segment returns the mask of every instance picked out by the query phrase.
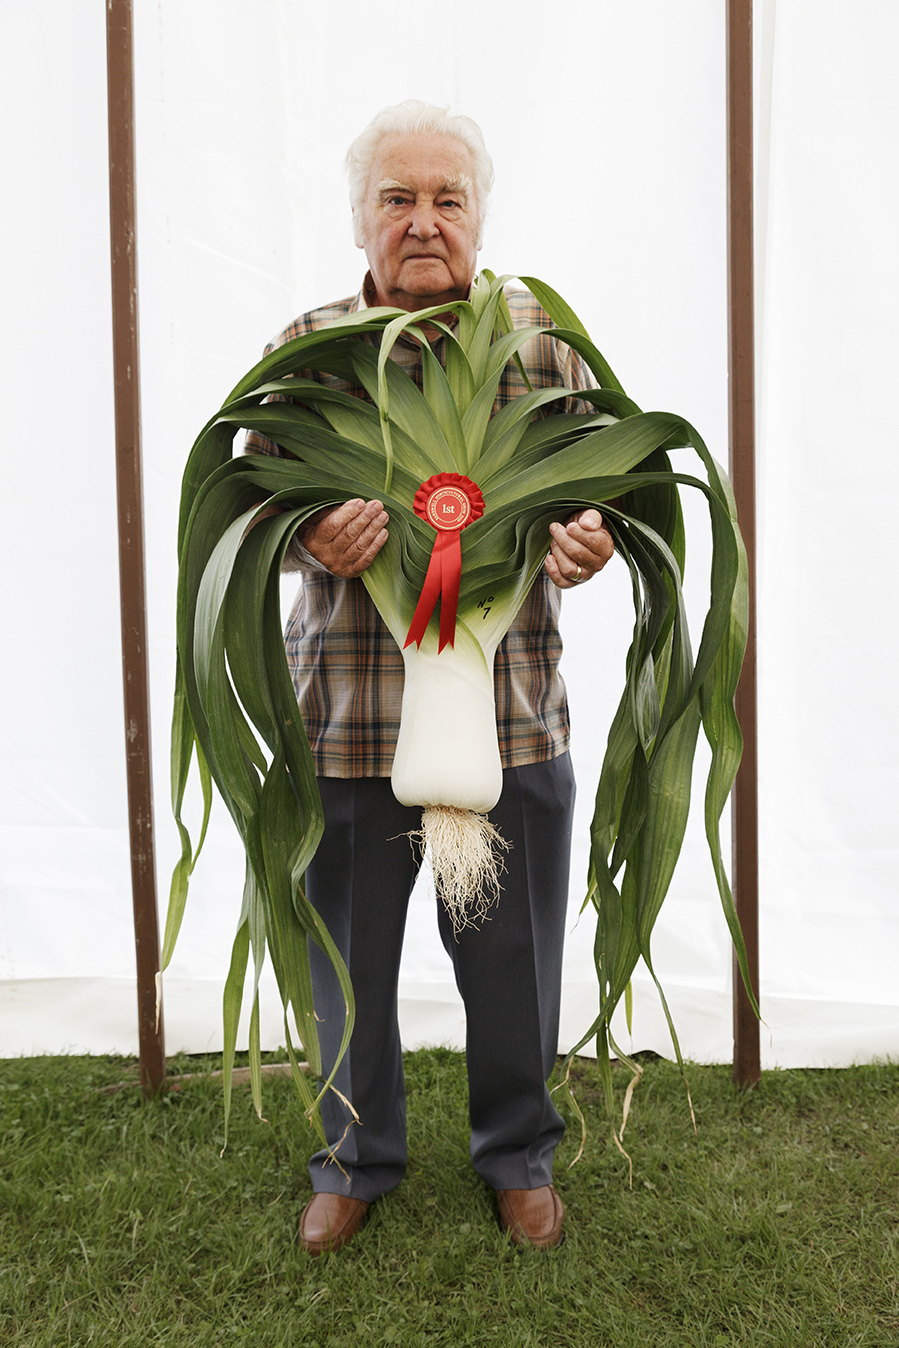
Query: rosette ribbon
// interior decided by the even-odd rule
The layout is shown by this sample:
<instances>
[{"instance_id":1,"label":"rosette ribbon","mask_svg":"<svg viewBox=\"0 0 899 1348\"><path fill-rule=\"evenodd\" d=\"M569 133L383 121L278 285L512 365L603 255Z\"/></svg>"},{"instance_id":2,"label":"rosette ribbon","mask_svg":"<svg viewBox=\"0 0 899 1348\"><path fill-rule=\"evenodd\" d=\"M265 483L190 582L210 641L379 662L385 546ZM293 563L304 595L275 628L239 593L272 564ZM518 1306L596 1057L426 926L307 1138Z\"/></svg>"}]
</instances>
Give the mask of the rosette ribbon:
<instances>
[{"instance_id":1,"label":"rosette ribbon","mask_svg":"<svg viewBox=\"0 0 899 1348\"><path fill-rule=\"evenodd\" d=\"M435 529L437 533L423 586L403 649L414 643L420 645L438 600L441 606L440 617L439 652L448 644L453 646L461 576L461 530L484 514L484 501L479 487L467 477L456 473L442 473L432 477L421 485L415 495L413 506L416 515Z\"/></svg>"}]
</instances>

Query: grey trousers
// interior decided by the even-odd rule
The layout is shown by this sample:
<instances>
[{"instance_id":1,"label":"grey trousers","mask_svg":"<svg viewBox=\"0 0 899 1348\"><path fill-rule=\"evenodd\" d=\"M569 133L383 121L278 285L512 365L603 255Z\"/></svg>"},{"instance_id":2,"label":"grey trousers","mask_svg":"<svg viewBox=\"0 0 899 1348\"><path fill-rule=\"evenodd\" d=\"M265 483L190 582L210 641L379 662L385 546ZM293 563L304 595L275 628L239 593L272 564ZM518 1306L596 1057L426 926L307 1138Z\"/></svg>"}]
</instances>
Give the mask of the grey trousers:
<instances>
[{"instance_id":1,"label":"grey trousers","mask_svg":"<svg viewBox=\"0 0 899 1348\"><path fill-rule=\"evenodd\" d=\"M502 796L490 816L509 843L502 892L486 923L455 936L440 904L438 925L466 1011L471 1157L475 1170L492 1188L535 1188L551 1182L553 1154L565 1128L546 1087L557 1052L563 942L566 922L574 780L568 753L551 761L505 770ZM420 826L420 810L399 805L386 777L352 780L321 778L326 832L306 877L308 897L324 919L347 964L356 996L356 1022L350 1046L335 1081L359 1114L362 1125L349 1125L351 1116L331 1091L322 1106L326 1135L332 1146L342 1138L338 1156L346 1175L320 1151L309 1162L313 1189L372 1201L399 1184L406 1167L405 1091L397 1013L397 985L408 902L419 862L405 834ZM312 974L324 1063L329 1070L338 1050L344 1022L343 999L330 964L316 947L311 948Z\"/></svg>"}]
</instances>

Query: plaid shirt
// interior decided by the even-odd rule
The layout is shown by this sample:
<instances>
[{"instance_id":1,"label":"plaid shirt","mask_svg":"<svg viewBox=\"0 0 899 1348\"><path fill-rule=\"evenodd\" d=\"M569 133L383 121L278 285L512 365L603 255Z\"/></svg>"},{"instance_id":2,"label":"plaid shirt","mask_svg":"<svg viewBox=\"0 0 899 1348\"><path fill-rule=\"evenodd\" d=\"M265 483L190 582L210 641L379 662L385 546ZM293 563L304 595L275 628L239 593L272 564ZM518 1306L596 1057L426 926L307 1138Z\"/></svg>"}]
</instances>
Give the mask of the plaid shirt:
<instances>
[{"instance_id":1,"label":"plaid shirt","mask_svg":"<svg viewBox=\"0 0 899 1348\"><path fill-rule=\"evenodd\" d=\"M399 727L404 675L402 655L359 579L343 580L333 576L307 556L299 561L302 583L287 624L285 639L289 666L318 775L342 778L390 776ZM496 653L494 675L498 737L503 768L553 759L568 749L569 723L565 687L557 669L562 647L558 627L561 593L545 574L539 577ZM533 387L592 388L593 377L576 353L553 339L538 337L528 342L519 355ZM293 321L266 349L265 353L342 315L369 307L370 277L359 295L316 309ZM551 320L528 291L506 291L514 327L552 327ZM390 355L421 386L421 355L416 341L403 337ZM527 390L514 361L508 364L500 382L494 412ZM248 433L245 452L279 454L278 446L256 432ZM333 376L319 375L320 381L364 397L364 391ZM558 410L583 411L586 404L572 398L558 404ZM444 338L432 342L432 348L442 360Z\"/></svg>"}]
</instances>

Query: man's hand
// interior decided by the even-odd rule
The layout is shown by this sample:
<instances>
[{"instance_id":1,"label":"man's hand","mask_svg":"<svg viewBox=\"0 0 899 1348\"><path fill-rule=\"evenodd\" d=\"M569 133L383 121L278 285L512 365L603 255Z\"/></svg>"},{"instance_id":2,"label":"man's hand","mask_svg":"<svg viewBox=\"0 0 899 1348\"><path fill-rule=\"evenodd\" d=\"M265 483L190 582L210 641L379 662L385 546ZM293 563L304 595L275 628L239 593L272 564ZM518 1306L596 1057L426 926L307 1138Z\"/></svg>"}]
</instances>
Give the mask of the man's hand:
<instances>
[{"instance_id":1,"label":"man's hand","mask_svg":"<svg viewBox=\"0 0 899 1348\"><path fill-rule=\"evenodd\" d=\"M552 538L551 549L546 559L545 568L551 580L561 589L571 588L589 579L603 568L615 552L611 535L603 525L600 513L592 507L572 514L565 525L554 523L549 526Z\"/></svg>"},{"instance_id":2,"label":"man's hand","mask_svg":"<svg viewBox=\"0 0 899 1348\"><path fill-rule=\"evenodd\" d=\"M299 540L311 555L334 575L346 579L360 575L371 563L386 541L388 516L381 502L354 499L339 507L323 510L310 517L299 532Z\"/></svg>"}]
</instances>

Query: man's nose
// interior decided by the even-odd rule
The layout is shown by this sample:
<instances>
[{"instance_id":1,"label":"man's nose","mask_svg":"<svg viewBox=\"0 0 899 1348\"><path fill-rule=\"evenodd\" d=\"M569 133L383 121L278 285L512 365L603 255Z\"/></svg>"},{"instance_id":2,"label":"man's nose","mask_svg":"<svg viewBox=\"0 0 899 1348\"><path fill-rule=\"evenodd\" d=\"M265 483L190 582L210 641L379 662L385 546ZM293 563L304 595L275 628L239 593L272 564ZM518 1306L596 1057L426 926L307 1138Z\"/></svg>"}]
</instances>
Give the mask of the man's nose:
<instances>
[{"instance_id":1,"label":"man's nose","mask_svg":"<svg viewBox=\"0 0 899 1348\"><path fill-rule=\"evenodd\" d=\"M432 238L439 232L437 222L436 212L431 204L421 204L414 207L409 229L410 234L422 240L427 240Z\"/></svg>"}]
</instances>

